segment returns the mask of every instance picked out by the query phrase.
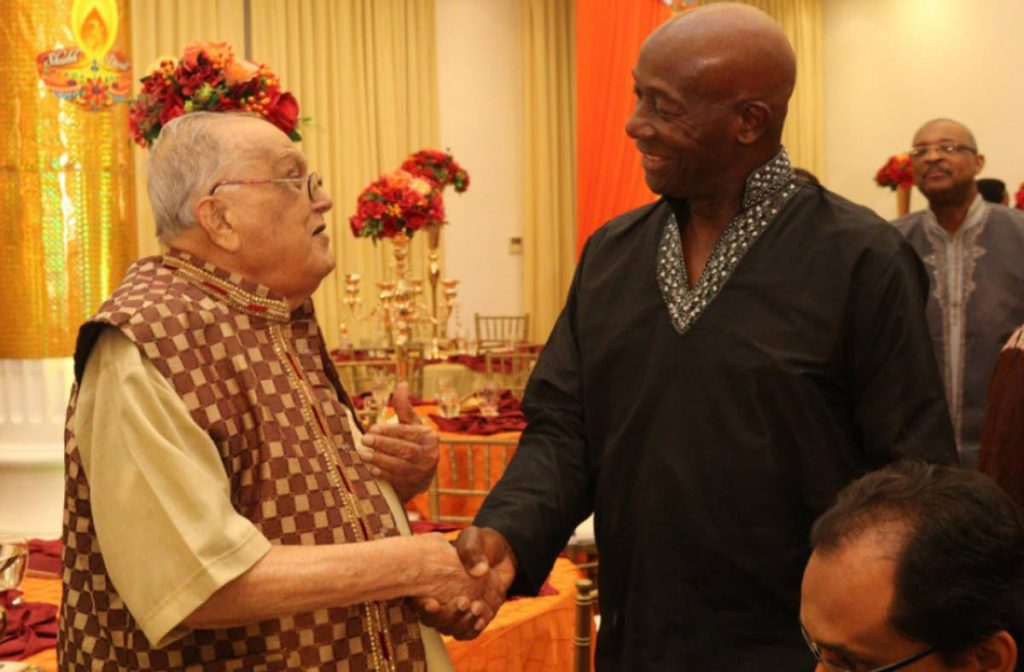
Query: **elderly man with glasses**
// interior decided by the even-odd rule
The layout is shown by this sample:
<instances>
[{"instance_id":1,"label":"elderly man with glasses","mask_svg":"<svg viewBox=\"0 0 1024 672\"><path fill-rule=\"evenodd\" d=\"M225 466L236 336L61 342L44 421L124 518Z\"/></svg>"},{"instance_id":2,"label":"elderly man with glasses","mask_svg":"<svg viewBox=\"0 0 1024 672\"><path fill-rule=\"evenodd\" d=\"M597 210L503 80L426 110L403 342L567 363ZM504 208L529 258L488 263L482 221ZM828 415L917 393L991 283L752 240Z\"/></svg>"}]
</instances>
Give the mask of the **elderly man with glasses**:
<instances>
[{"instance_id":1,"label":"elderly man with glasses","mask_svg":"<svg viewBox=\"0 0 1024 672\"><path fill-rule=\"evenodd\" d=\"M843 490L834 505L819 518L810 532L813 552L803 575L800 614L803 635L821 670L830 672L959 671L1015 672L1024 669L1017 646L1024 634L1024 522L1016 505L996 484L977 471L905 461L865 476Z\"/></svg>"},{"instance_id":2,"label":"elderly man with glasses","mask_svg":"<svg viewBox=\"0 0 1024 672\"><path fill-rule=\"evenodd\" d=\"M922 258L932 277L927 313L934 347L941 370L962 463L972 467L977 464L981 432L985 416L987 388L999 351L1017 326L1024 321L1024 214L984 200L978 193L976 178L986 163L971 132L961 123L947 119L935 119L924 124L915 135L910 153L915 183L928 200L928 207L893 222Z\"/></svg>"},{"instance_id":3,"label":"elderly man with glasses","mask_svg":"<svg viewBox=\"0 0 1024 672\"><path fill-rule=\"evenodd\" d=\"M149 190L160 240L169 248L165 255L136 261L115 293L81 329L75 355L76 384L69 409L66 455L64 587L58 648L61 669L451 670L438 634L422 625L405 597L431 598L467 613L465 628L483 627L498 599L487 580L468 577L451 545L438 535L411 536L400 502L427 487L437 461L437 434L417 423L404 388L395 394L401 425L371 428L364 437L326 352L309 297L335 265L326 231L332 198L287 136L267 121L249 114L191 113L166 124L149 158Z\"/></svg>"}]
</instances>

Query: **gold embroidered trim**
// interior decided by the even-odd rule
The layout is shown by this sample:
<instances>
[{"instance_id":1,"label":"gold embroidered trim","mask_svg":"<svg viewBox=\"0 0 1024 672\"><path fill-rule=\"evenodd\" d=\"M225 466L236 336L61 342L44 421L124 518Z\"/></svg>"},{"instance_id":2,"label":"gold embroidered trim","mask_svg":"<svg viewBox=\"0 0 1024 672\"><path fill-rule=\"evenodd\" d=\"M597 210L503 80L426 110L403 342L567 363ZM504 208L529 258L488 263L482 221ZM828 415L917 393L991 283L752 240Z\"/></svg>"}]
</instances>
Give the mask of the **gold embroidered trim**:
<instances>
[{"instance_id":1,"label":"gold embroidered trim","mask_svg":"<svg viewBox=\"0 0 1024 672\"><path fill-rule=\"evenodd\" d=\"M264 317L276 321L284 322L290 319L291 312L287 304L283 301L258 296L241 288L237 285L191 263L180 257L164 255L163 262L165 266L181 273L185 278L210 295L224 300L243 312L253 316Z\"/></svg>"},{"instance_id":2,"label":"gold embroidered trim","mask_svg":"<svg viewBox=\"0 0 1024 672\"><path fill-rule=\"evenodd\" d=\"M303 397L300 410L314 440L318 452L329 466L328 479L339 494L342 505L348 514L350 527L357 541L366 541L371 528L364 523L354 496L340 475L342 465L330 447L331 443L314 414L315 396L309 388L306 380L300 379L288 359L288 355L292 354L283 333L284 325L272 325L270 329L273 348L293 387ZM376 669L385 672L396 672L392 654L390 658L385 656L378 635L384 639L389 649L393 652L394 648L389 631L380 615L381 605L369 601L361 604L366 618L371 650L371 657Z\"/></svg>"}]
</instances>

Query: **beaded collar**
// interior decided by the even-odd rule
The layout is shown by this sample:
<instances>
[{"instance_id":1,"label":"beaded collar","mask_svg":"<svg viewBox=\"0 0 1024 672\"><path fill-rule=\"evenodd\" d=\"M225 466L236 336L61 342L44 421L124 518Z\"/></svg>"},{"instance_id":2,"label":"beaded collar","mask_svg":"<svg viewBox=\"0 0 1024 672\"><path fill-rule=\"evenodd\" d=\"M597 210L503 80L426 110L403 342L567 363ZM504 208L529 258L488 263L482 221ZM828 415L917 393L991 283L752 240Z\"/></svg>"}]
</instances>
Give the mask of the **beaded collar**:
<instances>
[{"instance_id":1,"label":"beaded collar","mask_svg":"<svg viewBox=\"0 0 1024 672\"><path fill-rule=\"evenodd\" d=\"M688 282L679 226L674 213L670 215L664 227L659 246L657 262L657 276L662 295L670 314L673 326L679 334L685 333L715 298L745 254L762 233L774 220L785 203L797 189L786 149L782 148L772 160L753 171L747 178L740 212L730 221L717 242L695 286L691 289Z\"/></svg>"},{"instance_id":2,"label":"beaded collar","mask_svg":"<svg viewBox=\"0 0 1024 672\"><path fill-rule=\"evenodd\" d=\"M211 296L228 303L250 315L264 317L276 322L286 322L291 318L291 312L283 297L266 287L249 281L183 251L172 248L163 257L163 266L179 274Z\"/></svg>"}]
</instances>

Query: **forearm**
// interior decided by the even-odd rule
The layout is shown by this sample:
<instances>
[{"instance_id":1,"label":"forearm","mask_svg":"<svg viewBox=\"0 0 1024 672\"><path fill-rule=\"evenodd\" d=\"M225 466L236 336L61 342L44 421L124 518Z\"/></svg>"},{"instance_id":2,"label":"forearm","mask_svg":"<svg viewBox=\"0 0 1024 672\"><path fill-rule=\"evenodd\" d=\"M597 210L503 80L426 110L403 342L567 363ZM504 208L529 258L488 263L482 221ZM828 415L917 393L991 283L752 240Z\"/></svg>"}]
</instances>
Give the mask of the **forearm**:
<instances>
[{"instance_id":1,"label":"forearm","mask_svg":"<svg viewBox=\"0 0 1024 672\"><path fill-rule=\"evenodd\" d=\"M408 596L422 596L427 593L422 554L416 550L415 539L410 537L396 537L363 543L317 546L275 546L246 572L221 588L184 620L188 627L198 629L233 627L291 614L323 608L345 606L371 600L383 600Z\"/></svg>"}]
</instances>

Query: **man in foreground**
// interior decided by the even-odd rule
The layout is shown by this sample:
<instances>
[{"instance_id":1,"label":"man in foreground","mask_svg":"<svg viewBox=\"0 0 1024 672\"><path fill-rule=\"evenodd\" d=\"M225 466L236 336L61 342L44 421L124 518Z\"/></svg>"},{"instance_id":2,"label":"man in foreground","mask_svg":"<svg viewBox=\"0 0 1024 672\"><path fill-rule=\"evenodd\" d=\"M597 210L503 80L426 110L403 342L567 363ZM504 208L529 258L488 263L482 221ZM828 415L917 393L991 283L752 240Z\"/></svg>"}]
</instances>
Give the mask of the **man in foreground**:
<instances>
[{"instance_id":1,"label":"man in foreground","mask_svg":"<svg viewBox=\"0 0 1024 672\"><path fill-rule=\"evenodd\" d=\"M576 525L593 511L600 558L601 623L596 656L598 670L807 670L813 663L795 626L809 526L848 481L902 456L944 462L956 460L954 444L924 315L927 279L914 253L893 228L867 210L794 178L780 137L796 74L792 49L777 25L760 11L739 4L714 4L687 12L662 26L643 44L635 70L636 109L625 127L639 149L648 185L663 199L610 221L590 238L578 265L570 295L529 383L523 404L529 423L513 460L457 546L471 572L493 571L516 592L536 592ZM447 626L461 621L442 610L428 617Z\"/></svg>"},{"instance_id":2,"label":"man in foreground","mask_svg":"<svg viewBox=\"0 0 1024 672\"><path fill-rule=\"evenodd\" d=\"M914 136L910 154L916 187L927 197L929 207L894 221L895 225L922 258L933 277L927 311L935 352L940 365L962 464L976 467L990 381L999 351L1024 317L1024 213L987 202L979 195L975 178L985 164L972 133L961 123L944 118L926 122Z\"/></svg>"},{"instance_id":3,"label":"man in foreground","mask_svg":"<svg viewBox=\"0 0 1024 672\"><path fill-rule=\"evenodd\" d=\"M1024 636L1024 523L1013 501L985 476L974 471L907 462L875 472L846 487L833 507L816 522L810 535L814 550L803 577L800 619L807 643L824 669L860 671L945 670L1008 672L1024 669L1017 647Z\"/></svg>"},{"instance_id":4,"label":"man in foreground","mask_svg":"<svg viewBox=\"0 0 1024 672\"><path fill-rule=\"evenodd\" d=\"M149 189L159 236L171 251L133 264L121 286L80 331L75 359L76 379L67 423L64 584L58 650L60 669L451 670L437 633L421 625L402 597L429 597L488 618L486 583L468 577L450 545L439 535L410 537L400 500L424 490L437 461L437 435L418 424L403 391L395 403L404 425L373 429L363 441L373 452L355 450L361 436L323 343L309 297L334 266L323 219L333 200L284 133L257 116L224 113L190 113L166 124L150 158Z\"/></svg>"}]
</instances>

